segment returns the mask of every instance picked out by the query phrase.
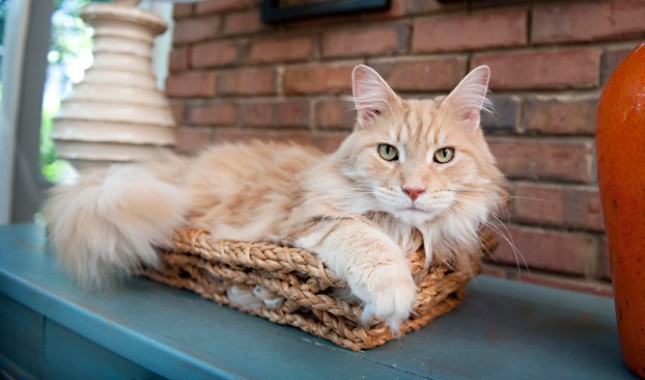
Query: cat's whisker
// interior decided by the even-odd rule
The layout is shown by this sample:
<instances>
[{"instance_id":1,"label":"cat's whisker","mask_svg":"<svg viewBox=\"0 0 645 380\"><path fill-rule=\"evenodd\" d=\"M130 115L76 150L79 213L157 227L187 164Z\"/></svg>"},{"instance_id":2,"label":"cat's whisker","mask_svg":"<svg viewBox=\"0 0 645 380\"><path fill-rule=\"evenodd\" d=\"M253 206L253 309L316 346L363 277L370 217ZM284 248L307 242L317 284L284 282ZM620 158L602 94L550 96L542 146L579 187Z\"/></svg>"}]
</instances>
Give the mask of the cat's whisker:
<instances>
[{"instance_id":1,"label":"cat's whisker","mask_svg":"<svg viewBox=\"0 0 645 380\"><path fill-rule=\"evenodd\" d=\"M477 195L478 198L481 198L482 195L486 199L499 199L500 197L498 192L494 190L478 190L456 189L447 189L443 191L451 192L456 194L460 194L468 196L469 195Z\"/></svg>"},{"instance_id":2,"label":"cat's whisker","mask_svg":"<svg viewBox=\"0 0 645 380\"><path fill-rule=\"evenodd\" d=\"M484 190L462 189L451 189L449 188L444 191L448 191L461 194L492 194L496 199L499 195L495 190ZM541 202L550 202L548 199L544 198L524 196L509 193L507 196L509 200L514 199L528 200L532 201ZM517 186L511 186L515 191L520 184Z\"/></svg>"},{"instance_id":3,"label":"cat's whisker","mask_svg":"<svg viewBox=\"0 0 645 380\"><path fill-rule=\"evenodd\" d=\"M529 277L531 277L531 272L528 264L524 256L514 242L512 238L512 235L505 224L495 215L491 214L490 216L498 222L497 225L489 221L485 221L484 225L489 228L494 232L508 244L514 256L518 273L520 280L522 273L520 263L520 259L527 271ZM504 231L500 228L496 226L501 225Z\"/></svg>"},{"instance_id":4,"label":"cat's whisker","mask_svg":"<svg viewBox=\"0 0 645 380\"><path fill-rule=\"evenodd\" d=\"M448 191L456 193L467 193L486 194L495 194L497 198L499 196L498 192L490 190L481 190L461 189L445 189L445 191Z\"/></svg>"},{"instance_id":5,"label":"cat's whisker","mask_svg":"<svg viewBox=\"0 0 645 380\"><path fill-rule=\"evenodd\" d=\"M526 269L529 277L532 275L528 264L524 256L515 243L512 238L512 235L508 228L502 219L502 216L495 213L490 213L487 219L479 219L481 224L489 228L500 237L503 241L507 243L511 250L515 259L516 268L520 277L522 273L521 268L521 262ZM507 215L503 220L509 221L509 216ZM489 219L493 219L493 221L489 220ZM461 210L465 212L466 210Z\"/></svg>"},{"instance_id":6,"label":"cat's whisker","mask_svg":"<svg viewBox=\"0 0 645 380\"><path fill-rule=\"evenodd\" d=\"M508 244L514 256L516 265L520 279L521 277L521 262L526 269L530 278L531 274L530 269L524 256L512 239L512 235L505 224L498 215L491 213L487 216L493 219L496 223L487 219L480 218L469 210L458 204L456 204L450 209L444 210L447 215L454 209L458 209L460 213L467 214L474 218L482 225L489 228L492 231Z\"/></svg>"},{"instance_id":7,"label":"cat's whisker","mask_svg":"<svg viewBox=\"0 0 645 380\"><path fill-rule=\"evenodd\" d=\"M541 202L550 203L551 201L547 199L543 198L529 197L526 196L510 195L509 198L512 199L528 200L537 202Z\"/></svg>"}]
</instances>

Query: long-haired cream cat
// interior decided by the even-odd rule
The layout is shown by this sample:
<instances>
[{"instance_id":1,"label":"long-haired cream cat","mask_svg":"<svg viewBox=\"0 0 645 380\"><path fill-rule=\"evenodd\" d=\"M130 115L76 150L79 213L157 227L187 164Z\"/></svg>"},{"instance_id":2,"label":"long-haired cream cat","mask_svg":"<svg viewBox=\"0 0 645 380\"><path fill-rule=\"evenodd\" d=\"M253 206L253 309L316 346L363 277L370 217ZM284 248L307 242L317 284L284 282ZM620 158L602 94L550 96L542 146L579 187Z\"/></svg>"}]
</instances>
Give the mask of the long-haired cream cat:
<instances>
[{"instance_id":1,"label":"long-haired cream cat","mask_svg":"<svg viewBox=\"0 0 645 380\"><path fill-rule=\"evenodd\" d=\"M193 158L171 157L162 162L122 165L84 175L74 185L55 187L44 209L52 242L58 256L81 281L89 285L103 285L116 274L135 270L142 264L154 266L159 261L154 247L168 245L175 230L187 226L209 230L215 239L233 239L249 241L271 241L296 246L316 253L329 268L346 280L351 290L365 305L364 318L375 317L387 322L394 331L410 316L417 290L404 255L424 246L428 265L433 259L459 264L454 247L474 247L478 242L477 231L502 204L504 180L486 144L479 124L490 74L488 67L480 66L469 73L447 97L438 97L433 100L405 100L396 95L375 70L361 64L353 70L353 90L357 116L355 129L334 153L326 156L316 150L294 145L258 142L248 145L217 145Z\"/></svg>"}]
</instances>

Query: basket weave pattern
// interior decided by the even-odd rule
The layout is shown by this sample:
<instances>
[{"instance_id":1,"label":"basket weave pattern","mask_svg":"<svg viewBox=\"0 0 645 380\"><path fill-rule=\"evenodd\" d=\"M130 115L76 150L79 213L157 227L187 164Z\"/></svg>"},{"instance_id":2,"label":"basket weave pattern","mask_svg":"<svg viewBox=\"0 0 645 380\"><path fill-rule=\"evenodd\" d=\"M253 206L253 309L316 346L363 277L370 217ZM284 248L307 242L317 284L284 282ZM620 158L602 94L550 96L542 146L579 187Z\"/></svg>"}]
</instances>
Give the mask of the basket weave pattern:
<instances>
[{"instance_id":1,"label":"basket weave pattern","mask_svg":"<svg viewBox=\"0 0 645 380\"><path fill-rule=\"evenodd\" d=\"M329 340L339 345L356 351L375 347L395 338L385 323L373 319L367 326L360 323L362 309L359 304L336 296L337 290L346 287L345 283L326 267L318 257L305 250L266 243L253 243L233 241L214 241L207 232L195 230L184 230L177 234L174 240L174 250L160 252L163 264L161 269L144 268L141 273L151 279L174 287L187 289L218 303L237 308L244 312L260 316L276 323L294 326L306 332ZM470 265L477 269L467 272L456 272L443 265L432 266L427 272L422 271L425 261L423 251L409 255L410 265L418 285L418 294L413 316L400 327L401 334L420 329L436 317L446 313L458 306L464 298L467 282L479 269L479 259L474 254ZM257 285L286 299L279 307L244 307L228 301L227 290L233 285L240 285L252 288ZM480 250L490 252L496 248L497 241L488 231L483 231L480 237L482 242Z\"/></svg>"}]
</instances>

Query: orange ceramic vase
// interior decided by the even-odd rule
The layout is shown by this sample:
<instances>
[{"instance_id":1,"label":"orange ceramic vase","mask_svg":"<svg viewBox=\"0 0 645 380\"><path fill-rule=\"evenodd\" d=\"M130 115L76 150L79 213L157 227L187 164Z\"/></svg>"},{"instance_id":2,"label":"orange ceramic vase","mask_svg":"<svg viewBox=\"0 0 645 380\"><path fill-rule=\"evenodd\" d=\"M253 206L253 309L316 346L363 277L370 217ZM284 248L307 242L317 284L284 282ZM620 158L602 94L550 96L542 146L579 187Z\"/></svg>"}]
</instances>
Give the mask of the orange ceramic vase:
<instances>
[{"instance_id":1,"label":"orange ceramic vase","mask_svg":"<svg viewBox=\"0 0 645 380\"><path fill-rule=\"evenodd\" d=\"M640 377L645 379L645 40L622 61L609 79L599 101L597 120L596 145L599 184L609 250L617 320L623 358L628 367Z\"/></svg>"}]
</instances>

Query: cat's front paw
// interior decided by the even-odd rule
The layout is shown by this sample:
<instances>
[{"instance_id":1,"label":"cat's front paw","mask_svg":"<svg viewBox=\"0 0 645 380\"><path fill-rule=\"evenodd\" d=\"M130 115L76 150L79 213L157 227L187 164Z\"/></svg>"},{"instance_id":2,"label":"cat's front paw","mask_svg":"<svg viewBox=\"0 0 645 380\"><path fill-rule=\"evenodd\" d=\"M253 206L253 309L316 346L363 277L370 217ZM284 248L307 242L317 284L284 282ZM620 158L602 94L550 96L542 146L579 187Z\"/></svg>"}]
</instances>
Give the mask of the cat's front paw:
<instances>
[{"instance_id":1,"label":"cat's front paw","mask_svg":"<svg viewBox=\"0 0 645 380\"><path fill-rule=\"evenodd\" d=\"M373 317L378 319L387 323L391 331L396 335L398 334L400 325L407 320L412 312L417 296L417 289L407 265L402 268L392 265L385 266L383 265L374 269L365 277L366 281L356 287L354 291L358 297L364 301L365 305L362 316L363 322L366 323Z\"/></svg>"}]
</instances>

